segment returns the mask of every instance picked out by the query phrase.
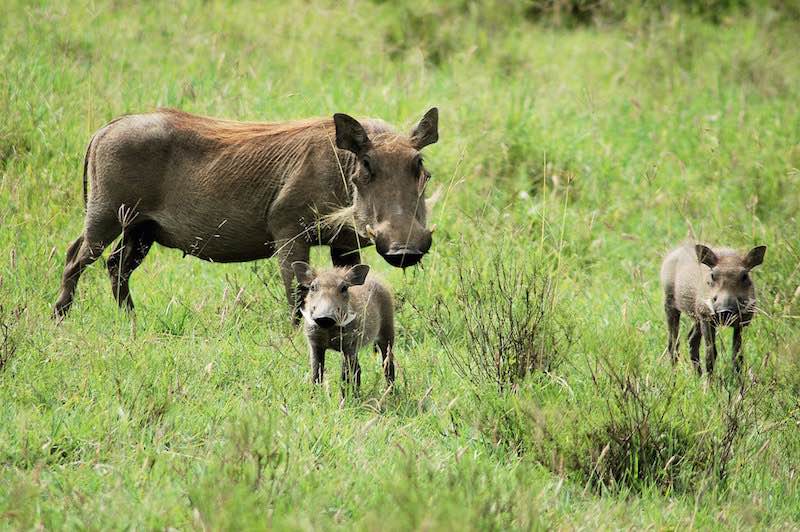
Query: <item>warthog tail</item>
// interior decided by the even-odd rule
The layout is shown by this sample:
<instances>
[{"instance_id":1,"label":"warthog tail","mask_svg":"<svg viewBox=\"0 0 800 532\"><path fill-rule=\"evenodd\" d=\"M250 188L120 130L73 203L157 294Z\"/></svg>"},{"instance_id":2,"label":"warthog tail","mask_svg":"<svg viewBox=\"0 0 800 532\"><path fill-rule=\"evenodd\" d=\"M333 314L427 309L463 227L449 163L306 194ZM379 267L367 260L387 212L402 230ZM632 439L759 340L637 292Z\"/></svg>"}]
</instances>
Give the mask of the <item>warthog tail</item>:
<instances>
[{"instance_id":1,"label":"warthog tail","mask_svg":"<svg viewBox=\"0 0 800 532\"><path fill-rule=\"evenodd\" d=\"M125 119L127 115L123 115L116 118L94 133L89 142L86 151L83 168L83 189L84 211L85 213L87 209L88 199L88 176L89 162L93 146L100 133L112 125L121 120Z\"/></svg>"},{"instance_id":2,"label":"warthog tail","mask_svg":"<svg viewBox=\"0 0 800 532\"><path fill-rule=\"evenodd\" d=\"M94 140L93 136L87 147L83 167L83 191L84 211L85 213L87 209L88 197L88 190L87 186L88 184L87 180L89 159L92 144Z\"/></svg>"}]
</instances>

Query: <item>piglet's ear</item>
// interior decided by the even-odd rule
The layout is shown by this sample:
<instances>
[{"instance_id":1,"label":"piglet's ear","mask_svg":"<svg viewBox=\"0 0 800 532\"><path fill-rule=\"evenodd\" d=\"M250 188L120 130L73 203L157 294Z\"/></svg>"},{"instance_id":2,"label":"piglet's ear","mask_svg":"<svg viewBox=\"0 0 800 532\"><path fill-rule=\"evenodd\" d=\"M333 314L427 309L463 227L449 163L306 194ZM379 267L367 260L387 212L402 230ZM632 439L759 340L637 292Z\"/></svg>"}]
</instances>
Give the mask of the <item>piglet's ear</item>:
<instances>
[{"instance_id":1,"label":"piglet's ear","mask_svg":"<svg viewBox=\"0 0 800 532\"><path fill-rule=\"evenodd\" d=\"M426 146L437 142L439 137L438 130L438 108L435 107L428 110L419 123L415 126L410 135L412 144L416 150L420 150Z\"/></svg>"},{"instance_id":2,"label":"piglet's ear","mask_svg":"<svg viewBox=\"0 0 800 532\"><path fill-rule=\"evenodd\" d=\"M345 280L349 285L354 286L363 285L369 272L369 265L359 264L354 266L347 272L345 276Z\"/></svg>"},{"instance_id":3,"label":"piglet's ear","mask_svg":"<svg viewBox=\"0 0 800 532\"><path fill-rule=\"evenodd\" d=\"M710 248L706 246L701 244L696 244L695 249L696 255L699 263L703 264L713 269L718 263L718 258L714 252Z\"/></svg>"},{"instance_id":4,"label":"piglet's ear","mask_svg":"<svg viewBox=\"0 0 800 532\"><path fill-rule=\"evenodd\" d=\"M302 286L308 287L314 279L316 275L310 265L305 262L299 261L295 261L291 265L297 279L298 283Z\"/></svg>"},{"instance_id":5,"label":"piglet's ear","mask_svg":"<svg viewBox=\"0 0 800 532\"><path fill-rule=\"evenodd\" d=\"M766 246L761 246L755 247L749 251L744 260L745 267L748 269L751 269L759 265L763 262L766 250Z\"/></svg>"}]
</instances>

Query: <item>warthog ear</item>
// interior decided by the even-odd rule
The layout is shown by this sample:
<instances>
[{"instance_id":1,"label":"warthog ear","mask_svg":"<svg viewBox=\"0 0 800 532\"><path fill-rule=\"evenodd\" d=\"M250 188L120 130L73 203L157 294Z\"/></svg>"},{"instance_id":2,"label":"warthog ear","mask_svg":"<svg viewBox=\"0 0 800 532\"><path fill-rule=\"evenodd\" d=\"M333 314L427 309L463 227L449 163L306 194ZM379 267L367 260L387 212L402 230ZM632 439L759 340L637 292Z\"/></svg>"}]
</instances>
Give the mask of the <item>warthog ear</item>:
<instances>
[{"instance_id":1,"label":"warthog ear","mask_svg":"<svg viewBox=\"0 0 800 532\"><path fill-rule=\"evenodd\" d=\"M718 258L714 252L710 248L706 246L701 244L696 244L695 249L696 255L699 263L704 264L711 268L714 268L718 262Z\"/></svg>"},{"instance_id":2,"label":"warthog ear","mask_svg":"<svg viewBox=\"0 0 800 532\"><path fill-rule=\"evenodd\" d=\"M346 114L338 113L333 116L336 132L336 146L340 149L346 150L358 155L363 154L370 146L370 140L363 126L357 120Z\"/></svg>"},{"instance_id":3,"label":"warthog ear","mask_svg":"<svg viewBox=\"0 0 800 532\"><path fill-rule=\"evenodd\" d=\"M369 266L364 264L359 264L352 267L345 275L345 280L349 285L354 286L363 285L369 272Z\"/></svg>"},{"instance_id":4,"label":"warthog ear","mask_svg":"<svg viewBox=\"0 0 800 532\"><path fill-rule=\"evenodd\" d=\"M744 264L747 269L751 269L761 264L762 264L765 254L766 250L766 246L762 246L755 247L749 251L744 260Z\"/></svg>"},{"instance_id":5,"label":"warthog ear","mask_svg":"<svg viewBox=\"0 0 800 532\"><path fill-rule=\"evenodd\" d=\"M439 137L438 134L438 108L435 107L430 109L413 129L410 136L412 144L416 150L420 150L426 146L437 142Z\"/></svg>"},{"instance_id":6,"label":"warthog ear","mask_svg":"<svg viewBox=\"0 0 800 532\"><path fill-rule=\"evenodd\" d=\"M303 286L308 287L314 279L316 275L310 265L305 262L299 261L295 261L291 265L299 284Z\"/></svg>"}]
</instances>

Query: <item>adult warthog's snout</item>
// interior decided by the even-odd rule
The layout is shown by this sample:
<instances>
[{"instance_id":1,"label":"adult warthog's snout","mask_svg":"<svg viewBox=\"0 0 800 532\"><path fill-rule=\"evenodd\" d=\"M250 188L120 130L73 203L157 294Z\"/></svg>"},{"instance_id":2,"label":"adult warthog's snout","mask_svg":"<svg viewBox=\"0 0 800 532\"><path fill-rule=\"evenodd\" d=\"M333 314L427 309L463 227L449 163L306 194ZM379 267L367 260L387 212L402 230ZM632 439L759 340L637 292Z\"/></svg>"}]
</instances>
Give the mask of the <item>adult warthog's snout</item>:
<instances>
[{"instance_id":1,"label":"adult warthog's snout","mask_svg":"<svg viewBox=\"0 0 800 532\"><path fill-rule=\"evenodd\" d=\"M391 266L404 268L415 265L420 262L423 257L430 249L432 242L432 233L415 220L411 229L403 231L403 224L392 227L387 225L385 229L376 231L374 241L378 252Z\"/></svg>"},{"instance_id":2,"label":"adult warthog's snout","mask_svg":"<svg viewBox=\"0 0 800 532\"><path fill-rule=\"evenodd\" d=\"M392 266L406 268L404 267L412 266L420 262L424 254L423 252L415 248L404 247L399 249L389 251L381 256Z\"/></svg>"}]
</instances>

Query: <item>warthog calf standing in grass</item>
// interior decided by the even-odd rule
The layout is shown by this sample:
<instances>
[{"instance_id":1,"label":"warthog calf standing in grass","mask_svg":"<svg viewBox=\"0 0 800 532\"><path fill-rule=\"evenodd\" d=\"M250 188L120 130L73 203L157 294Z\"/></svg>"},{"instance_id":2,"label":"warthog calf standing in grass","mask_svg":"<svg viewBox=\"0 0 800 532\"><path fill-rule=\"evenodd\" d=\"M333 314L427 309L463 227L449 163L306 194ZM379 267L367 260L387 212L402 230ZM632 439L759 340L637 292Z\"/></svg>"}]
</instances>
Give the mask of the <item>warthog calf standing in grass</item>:
<instances>
[{"instance_id":1,"label":"warthog calf standing in grass","mask_svg":"<svg viewBox=\"0 0 800 532\"><path fill-rule=\"evenodd\" d=\"M695 320L688 336L691 359L699 375L701 371L699 350L701 339L705 338L706 354L706 370L709 375L713 372L716 356L715 334L717 326L731 326L733 330L733 362L735 370L739 373L742 364L741 345L741 329L752 321L756 306L755 292L749 271L763 262L766 246L755 247L744 255L727 248L713 248L700 244L686 244L670 252L662 264L661 278L665 296L665 307L668 329L668 348L674 364L677 360L680 313L685 312Z\"/></svg>"},{"instance_id":2,"label":"warthog calf standing in grass","mask_svg":"<svg viewBox=\"0 0 800 532\"><path fill-rule=\"evenodd\" d=\"M399 134L381 120L356 120L342 113L329 118L281 123L242 123L196 116L174 110L162 110L150 114L123 116L99 130L90 141L84 163L84 200L86 211L83 233L69 246L60 293L53 312L59 318L69 310L81 272L98 258L113 240L123 235L107 262L114 295L121 307L134 308L128 286L130 274L140 265L154 242L209 261L220 262L248 261L278 255L288 303L294 305L292 261L308 261L310 245L329 245L334 266L359 264L359 248L375 243L378 253L393 266L406 267L418 263L431 246L431 231L426 228L426 206L422 195L430 175L424 166L419 150L438 140L438 111L433 107L407 136Z\"/></svg>"},{"instance_id":3,"label":"warthog calf standing in grass","mask_svg":"<svg viewBox=\"0 0 800 532\"><path fill-rule=\"evenodd\" d=\"M358 350L372 342L381 352L385 377L390 386L395 380L395 370L392 350L394 341L393 301L390 292L374 275L369 275L368 265L357 265L350 268L333 268L316 273L306 262L294 262L292 266L298 281L308 291L302 311L305 323L304 330L309 345L312 381L319 384L323 378L326 349L330 349L342 352L344 357L342 365L342 382L360 386L360 366L358 360Z\"/></svg>"}]
</instances>

